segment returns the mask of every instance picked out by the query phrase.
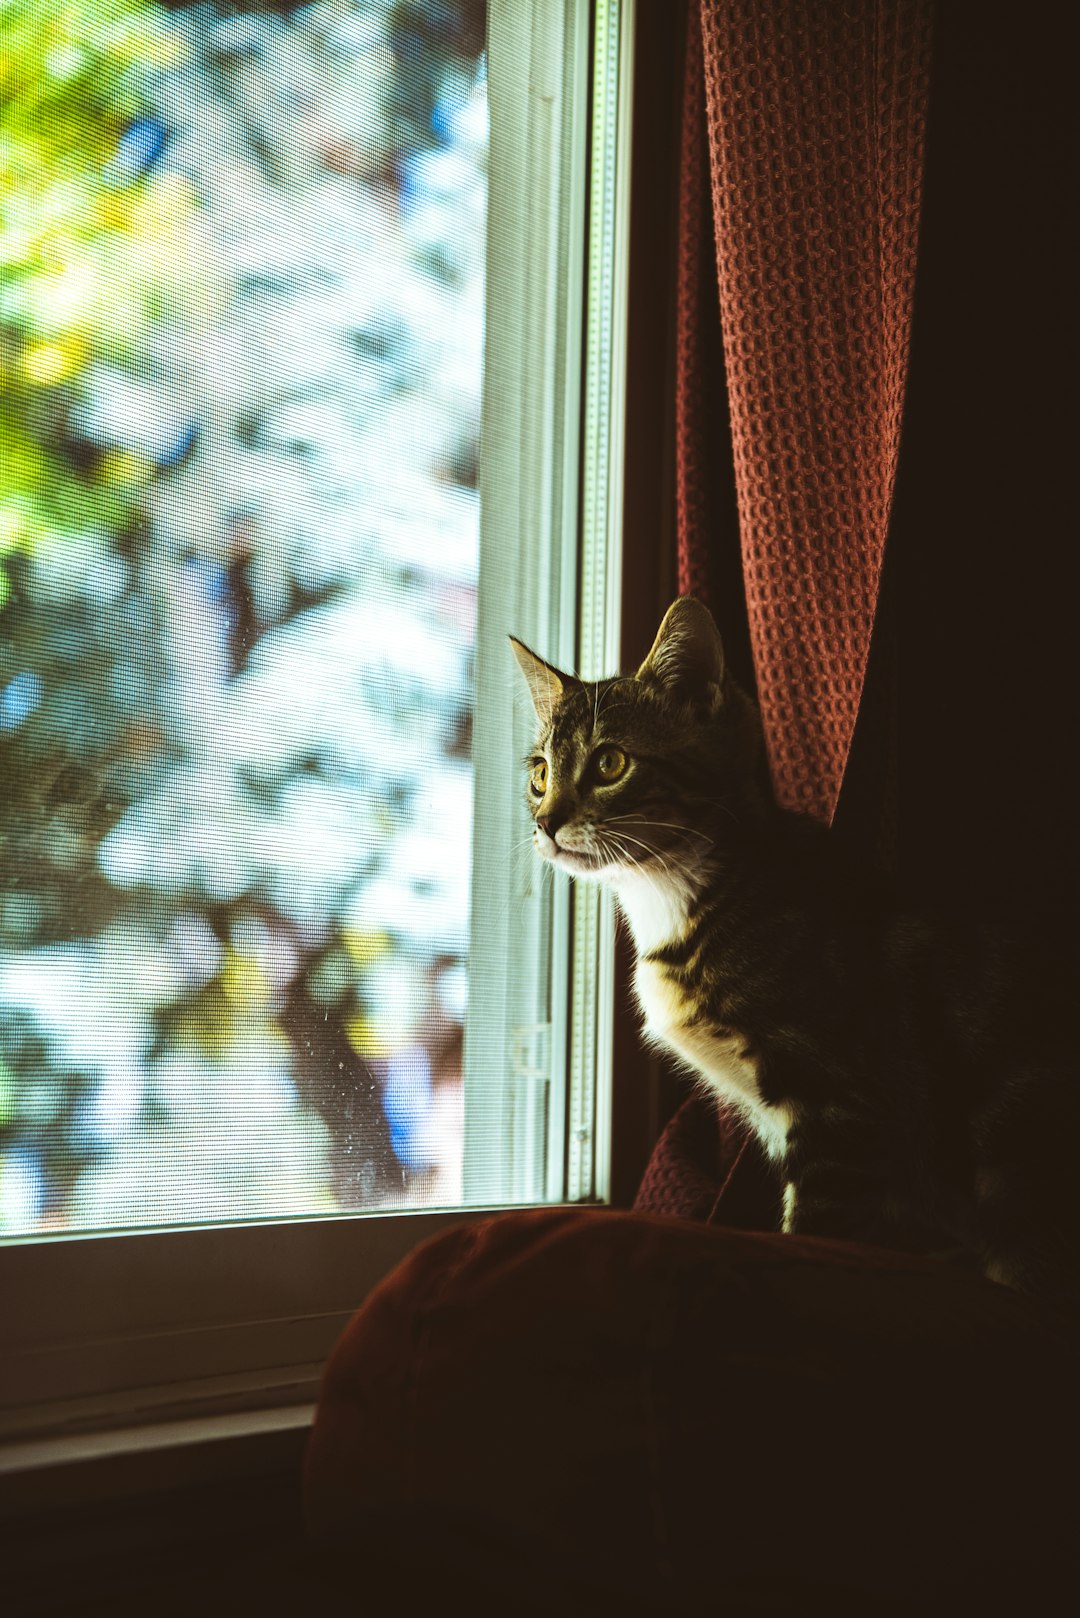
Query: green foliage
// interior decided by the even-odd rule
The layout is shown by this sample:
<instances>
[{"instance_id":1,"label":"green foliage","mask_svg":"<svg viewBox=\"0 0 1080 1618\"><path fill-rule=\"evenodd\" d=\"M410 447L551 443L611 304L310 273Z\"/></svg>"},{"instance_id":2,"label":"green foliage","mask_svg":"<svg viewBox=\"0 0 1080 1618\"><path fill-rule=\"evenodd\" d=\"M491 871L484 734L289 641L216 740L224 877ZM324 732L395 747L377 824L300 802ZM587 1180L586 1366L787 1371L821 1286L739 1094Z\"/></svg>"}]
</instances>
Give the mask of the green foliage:
<instances>
[{"instance_id":1,"label":"green foliage","mask_svg":"<svg viewBox=\"0 0 1080 1618\"><path fill-rule=\"evenodd\" d=\"M182 296L190 197L175 176L139 173L116 160L125 131L143 108L147 84L183 48L165 13L141 0L0 0L0 696L16 681L28 682L35 698L0 727L0 942L20 946L103 916L104 886L93 872L94 840L121 805L116 759L129 745L132 717L147 710L133 662L139 654L135 623L153 617L153 605L134 608L130 559L154 470L141 456L104 447L92 456L74 454L70 426L94 364L136 365L154 317ZM94 790L72 793L71 765L90 771Z\"/></svg>"},{"instance_id":2,"label":"green foliage","mask_svg":"<svg viewBox=\"0 0 1080 1618\"><path fill-rule=\"evenodd\" d=\"M0 1149L14 1140L39 1151L57 1202L81 1170L99 1149L90 1112L94 1087L94 1075L72 1063L57 1063L31 1018L18 1014L7 1017L0 1054ZM4 1166L0 1150L0 1174Z\"/></svg>"},{"instance_id":3,"label":"green foliage","mask_svg":"<svg viewBox=\"0 0 1080 1618\"><path fill-rule=\"evenodd\" d=\"M174 287L187 202L176 181L127 180L111 171L119 137L140 107L146 75L180 49L161 12L135 0L0 0L0 609L10 596L13 555L94 527L112 531L126 520L150 470L125 456L81 476L56 453L56 443L87 364L102 358L129 359L138 353L149 318Z\"/></svg>"}]
</instances>

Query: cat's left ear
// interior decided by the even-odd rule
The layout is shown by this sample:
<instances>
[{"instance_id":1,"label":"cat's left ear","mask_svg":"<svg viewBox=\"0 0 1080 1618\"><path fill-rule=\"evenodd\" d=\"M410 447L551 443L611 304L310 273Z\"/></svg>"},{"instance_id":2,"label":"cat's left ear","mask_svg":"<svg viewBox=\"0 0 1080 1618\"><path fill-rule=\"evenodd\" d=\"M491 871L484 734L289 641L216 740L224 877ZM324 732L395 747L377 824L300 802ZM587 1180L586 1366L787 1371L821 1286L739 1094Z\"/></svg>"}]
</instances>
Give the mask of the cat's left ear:
<instances>
[{"instance_id":1,"label":"cat's left ear","mask_svg":"<svg viewBox=\"0 0 1080 1618\"><path fill-rule=\"evenodd\" d=\"M553 710L564 694L566 679L559 671L539 657L514 637L509 636L511 647L525 678L538 719L544 724L549 721Z\"/></svg>"},{"instance_id":2,"label":"cat's left ear","mask_svg":"<svg viewBox=\"0 0 1080 1618\"><path fill-rule=\"evenodd\" d=\"M704 604L692 597L680 597L667 611L648 656L638 670L637 678L644 681L653 680L683 701L704 702L711 708L722 699L725 670L725 661L720 636L711 614Z\"/></svg>"}]
</instances>

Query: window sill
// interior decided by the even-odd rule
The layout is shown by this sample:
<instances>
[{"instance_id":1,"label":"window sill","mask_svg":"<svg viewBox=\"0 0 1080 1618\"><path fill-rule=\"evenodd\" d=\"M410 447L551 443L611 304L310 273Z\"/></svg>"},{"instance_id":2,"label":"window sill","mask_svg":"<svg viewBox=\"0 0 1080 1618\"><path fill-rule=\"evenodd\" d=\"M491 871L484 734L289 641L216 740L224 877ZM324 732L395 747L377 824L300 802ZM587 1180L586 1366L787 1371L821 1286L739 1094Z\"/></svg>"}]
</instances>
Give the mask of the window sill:
<instances>
[{"instance_id":1,"label":"window sill","mask_svg":"<svg viewBox=\"0 0 1080 1618\"><path fill-rule=\"evenodd\" d=\"M241 1410L109 1429L30 1438L0 1445L0 1521L5 1522L44 1510L169 1491L215 1482L289 1472L297 1478L316 1406L311 1402Z\"/></svg>"}]
</instances>

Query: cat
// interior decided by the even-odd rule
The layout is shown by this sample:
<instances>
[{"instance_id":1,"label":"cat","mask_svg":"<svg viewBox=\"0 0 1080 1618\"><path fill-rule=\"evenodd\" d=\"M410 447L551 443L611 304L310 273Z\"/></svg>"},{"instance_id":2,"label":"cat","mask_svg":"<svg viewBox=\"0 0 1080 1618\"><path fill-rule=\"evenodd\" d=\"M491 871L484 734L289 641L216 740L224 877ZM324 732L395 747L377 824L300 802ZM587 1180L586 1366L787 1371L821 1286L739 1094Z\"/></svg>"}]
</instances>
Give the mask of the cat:
<instances>
[{"instance_id":1,"label":"cat","mask_svg":"<svg viewBox=\"0 0 1080 1618\"><path fill-rule=\"evenodd\" d=\"M1079 1107L1071 1022L1075 977L1060 955L1040 956L1002 926L938 922L896 910L883 880L853 866L839 837L814 821L778 809L771 791L757 706L730 675L713 617L699 600L683 596L669 607L645 662L633 675L589 683L560 672L511 636L540 730L525 767L536 851L557 869L611 888L636 948L635 988L648 1040L671 1053L716 1096L739 1110L783 1175L782 1229L917 1251L965 1253L990 1278L1041 1297L1074 1320L1080 1318L1076 1254L1080 1231L1071 1183Z\"/></svg>"}]
</instances>

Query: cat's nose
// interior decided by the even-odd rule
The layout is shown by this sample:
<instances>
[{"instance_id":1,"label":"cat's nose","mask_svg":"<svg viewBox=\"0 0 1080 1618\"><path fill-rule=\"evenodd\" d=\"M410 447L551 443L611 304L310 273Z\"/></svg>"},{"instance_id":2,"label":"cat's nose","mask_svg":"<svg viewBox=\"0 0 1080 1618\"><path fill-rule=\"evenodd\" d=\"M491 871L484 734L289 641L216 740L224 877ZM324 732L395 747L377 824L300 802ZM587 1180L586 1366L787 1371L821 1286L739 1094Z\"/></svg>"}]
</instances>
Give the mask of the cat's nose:
<instances>
[{"instance_id":1,"label":"cat's nose","mask_svg":"<svg viewBox=\"0 0 1080 1618\"><path fill-rule=\"evenodd\" d=\"M565 823L565 817L553 813L536 817L536 822L554 842L558 828Z\"/></svg>"}]
</instances>

